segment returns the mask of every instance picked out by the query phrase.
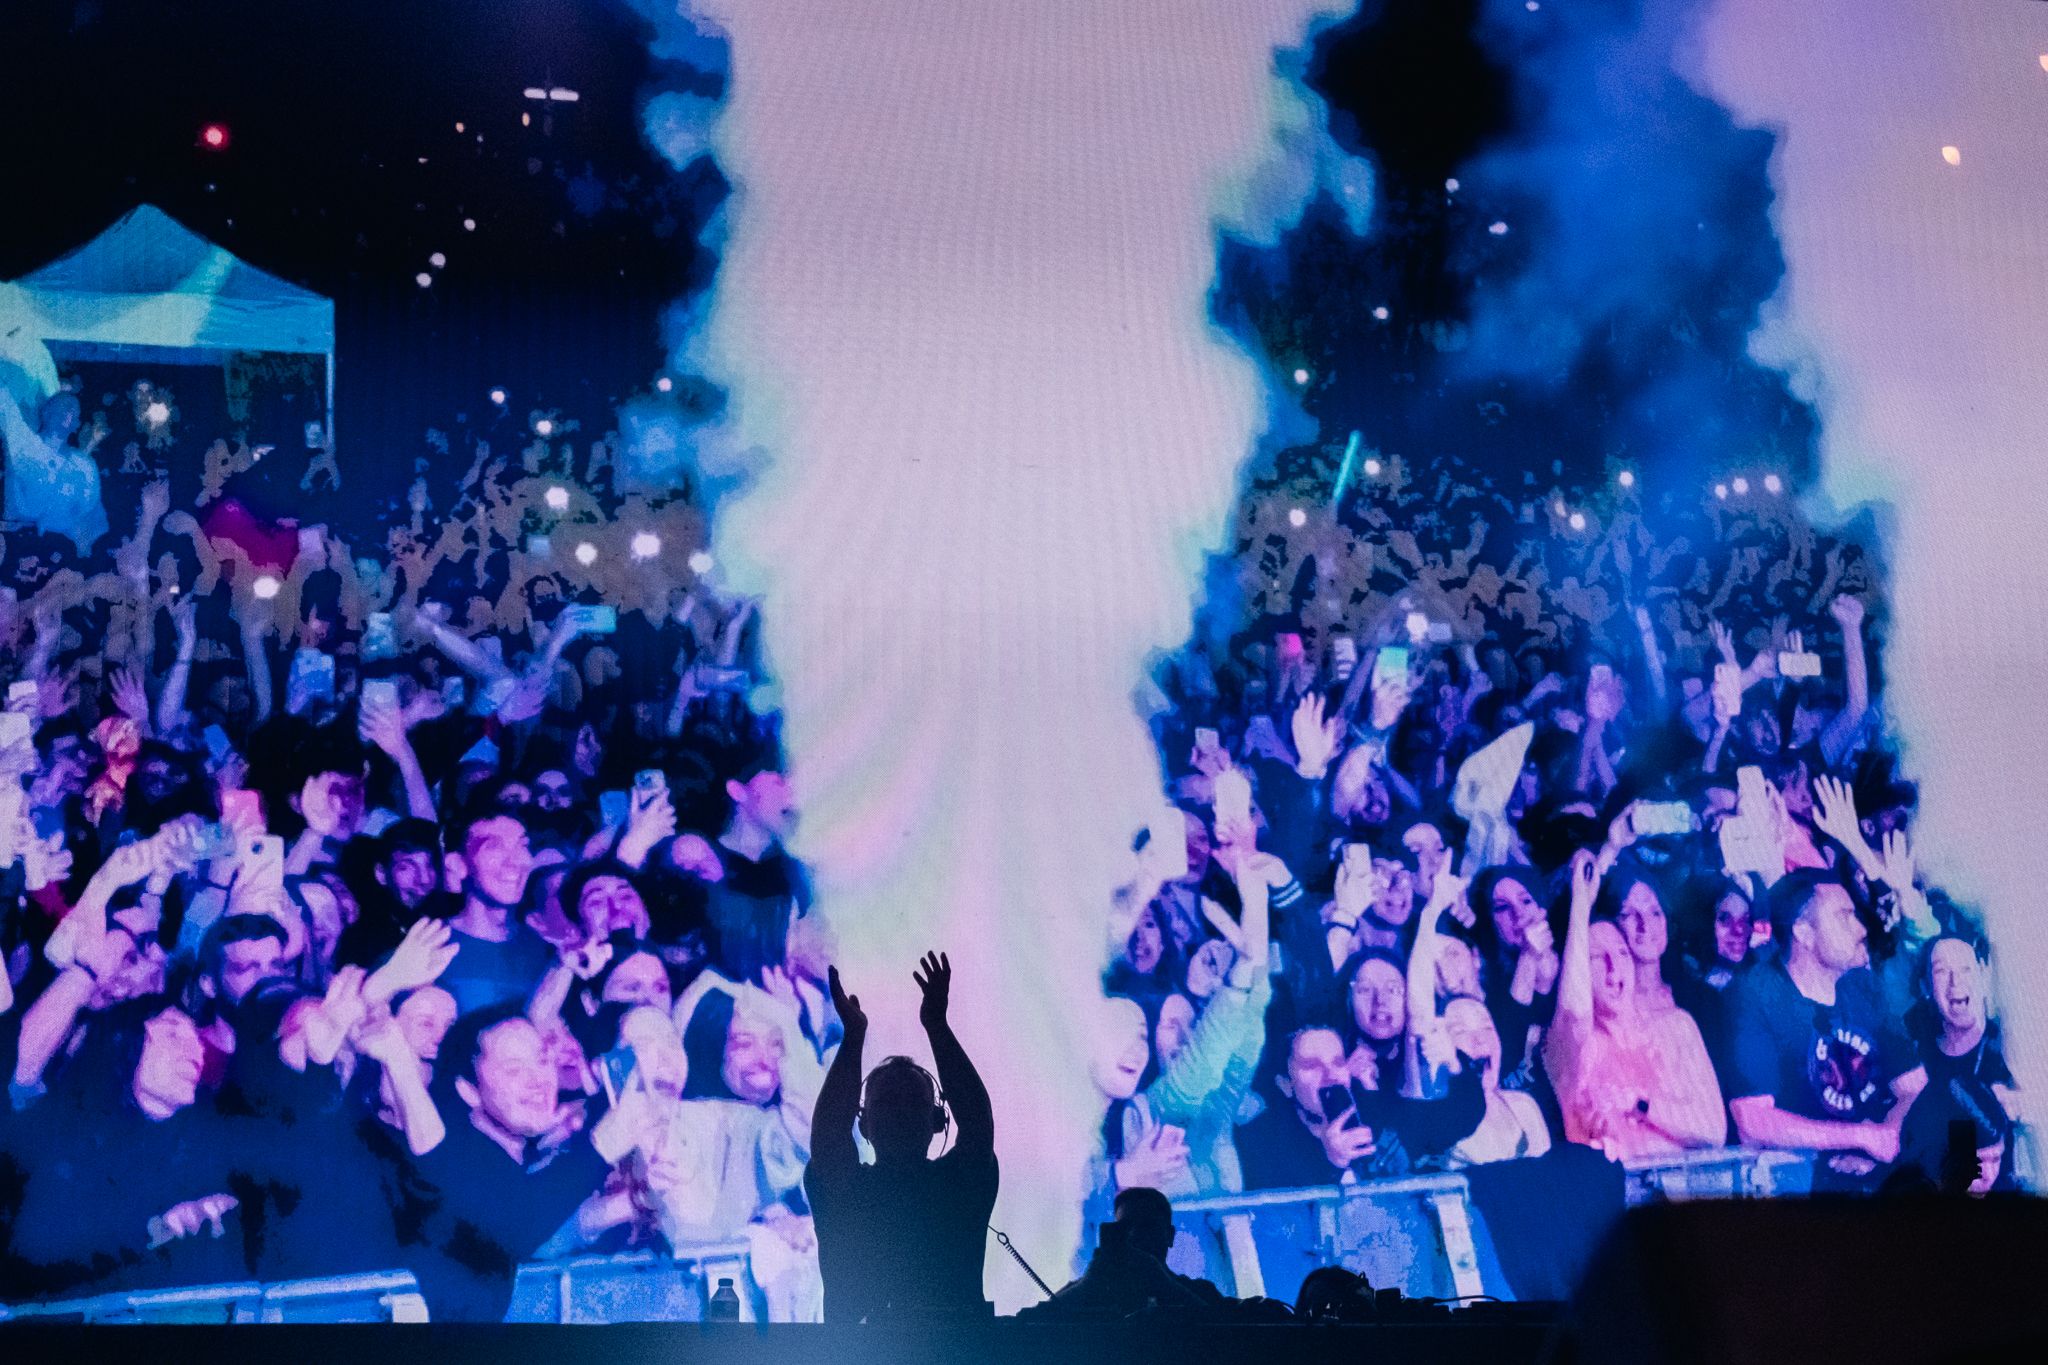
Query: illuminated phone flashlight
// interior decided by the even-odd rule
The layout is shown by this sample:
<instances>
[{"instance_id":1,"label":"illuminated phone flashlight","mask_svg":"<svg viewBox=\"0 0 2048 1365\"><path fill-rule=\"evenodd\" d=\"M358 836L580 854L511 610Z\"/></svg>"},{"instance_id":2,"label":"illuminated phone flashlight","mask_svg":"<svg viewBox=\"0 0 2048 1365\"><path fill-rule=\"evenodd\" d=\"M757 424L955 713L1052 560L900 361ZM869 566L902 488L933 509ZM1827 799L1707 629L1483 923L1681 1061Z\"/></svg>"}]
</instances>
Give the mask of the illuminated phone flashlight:
<instances>
[{"instance_id":1,"label":"illuminated phone flashlight","mask_svg":"<svg viewBox=\"0 0 2048 1365\"><path fill-rule=\"evenodd\" d=\"M1288 520L1291 526L1298 528L1304 526L1307 520L1306 512L1300 508L1294 508L1289 511Z\"/></svg>"},{"instance_id":2,"label":"illuminated phone flashlight","mask_svg":"<svg viewBox=\"0 0 2048 1365\"><path fill-rule=\"evenodd\" d=\"M657 379L655 386L658 391L664 393L670 392L673 387L673 380L668 376L664 375Z\"/></svg>"},{"instance_id":3,"label":"illuminated phone flashlight","mask_svg":"<svg viewBox=\"0 0 2048 1365\"><path fill-rule=\"evenodd\" d=\"M1763 481L1763 485L1766 491L1774 495L1783 492L1783 483L1781 477L1775 473L1766 475Z\"/></svg>"},{"instance_id":4,"label":"illuminated phone flashlight","mask_svg":"<svg viewBox=\"0 0 2048 1365\"><path fill-rule=\"evenodd\" d=\"M1390 317L1390 311L1384 304L1376 307L1372 310L1372 315L1376 320L1385 321Z\"/></svg>"},{"instance_id":5,"label":"illuminated phone flashlight","mask_svg":"<svg viewBox=\"0 0 2048 1365\"><path fill-rule=\"evenodd\" d=\"M1411 640L1419 645L1427 636L1429 624L1427 616L1421 612L1410 612L1406 615L1404 626Z\"/></svg>"},{"instance_id":6,"label":"illuminated phone flashlight","mask_svg":"<svg viewBox=\"0 0 2048 1365\"><path fill-rule=\"evenodd\" d=\"M1587 520L1583 512L1573 512L1568 519L1568 524L1571 530L1576 531L1586 530Z\"/></svg>"},{"instance_id":7,"label":"illuminated phone flashlight","mask_svg":"<svg viewBox=\"0 0 2048 1365\"><path fill-rule=\"evenodd\" d=\"M171 414L169 405L161 400L153 400L144 406L143 419L150 427L162 427L169 422Z\"/></svg>"},{"instance_id":8,"label":"illuminated phone flashlight","mask_svg":"<svg viewBox=\"0 0 2048 1365\"><path fill-rule=\"evenodd\" d=\"M1366 477L1376 477L1381 474L1383 467L1382 463L1376 458L1366 458L1361 467Z\"/></svg>"},{"instance_id":9,"label":"illuminated phone flashlight","mask_svg":"<svg viewBox=\"0 0 2048 1365\"><path fill-rule=\"evenodd\" d=\"M1563 499L1556 499L1552 505L1552 510L1555 516L1562 518L1568 516L1569 508Z\"/></svg>"},{"instance_id":10,"label":"illuminated phone flashlight","mask_svg":"<svg viewBox=\"0 0 2048 1365\"><path fill-rule=\"evenodd\" d=\"M713 569L715 562L714 557L708 551L700 550L688 556L687 564L692 573L701 576L707 574Z\"/></svg>"},{"instance_id":11,"label":"illuminated phone flashlight","mask_svg":"<svg viewBox=\"0 0 2048 1365\"><path fill-rule=\"evenodd\" d=\"M598 550L594 544L588 541L578 542L573 553L578 563L587 567L593 564L598 557Z\"/></svg>"},{"instance_id":12,"label":"illuminated phone flashlight","mask_svg":"<svg viewBox=\"0 0 2048 1365\"><path fill-rule=\"evenodd\" d=\"M448 262L444 253L437 251L429 255L429 265L436 269L444 268Z\"/></svg>"},{"instance_id":13,"label":"illuminated phone flashlight","mask_svg":"<svg viewBox=\"0 0 2048 1365\"><path fill-rule=\"evenodd\" d=\"M629 547L632 558L639 561L651 560L660 554L662 543L658 535L650 531L643 531L633 534Z\"/></svg>"},{"instance_id":14,"label":"illuminated phone flashlight","mask_svg":"<svg viewBox=\"0 0 2048 1365\"><path fill-rule=\"evenodd\" d=\"M1746 495L1749 491L1749 484L1747 478L1739 476L1730 481L1732 490L1737 496Z\"/></svg>"},{"instance_id":15,"label":"illuminated phone flashlight","mask_svg":"<svg viewBox=\"0 0 2048 1365\"><path fill-rule=\"evenodd\" d=\"M534 431L539 435L545 437L551 435L554 429L554 424L551 419L543 417L536 420L533 425Z\"/></svg>"},{"instance_id":16,"label":"illuminated phone flashlight","mask_svg":"<svg viewBox=\"0 0 2048 1365\"><path fill-rule=\"evenodd\" d=\"M210 123L203 127L200 134L200 142L208 149L218 151L226 149L231 139L230 131L226 125L218 123Z\"/></svg>"},{"instance_id":17,"label":"illuminated phone flashlight","mask_svg":"<svg viewBox=\"0 0 2048 1365\"><path fill-rule=\"evenodd\" d=\"M416 274L415 281L418 287L423 288L427 288L431 286L432 282L432 276L428 273L423 271Z\"/></svg>"},{"instance_id":18,"label":"illuminated phone flashlight","mask_svg":"<svg viewBox=\"0 0 2048 1365\"><path fill-rule=\"evenodd\" d=\"M1624 488L1633 488L1636 482L1636 476L1632 470L1624 469L1617 474L1617 483Z\"/></svg>"},{"instance_id":19,"label":"illuminated phone flashlight","mask_svg":"<svg viewBox=\"0 0 2048 1365\"><path fill-rule=\"evenodd\" d=\"M1725 500L1729 495L1729 488L1727 484L1723 483L1715 484L1713 491L1714 495L1717 499Z\"/></svg>"},{"instance_id":20,"label":"illuminated phone flashlight","mask_svg":"<svg viewBox=\"0 0 2048 1365\"><path fill-rule=\"evenodd\" d=\"M570 496L568 490L560 485L552 485L545 491L544 500L548 508L555 511L563 511L567 509L570 503Z\"/></svg>"},{"instance_id":21,"label":"illuminated phone flashlight","mask_svg":"<svg viewBox=\"0 0 2048 1365\"><path fill-rule=\"evenodd\" d=\"M501 388L493 388L488 395L491 402L498 406L504 406L507 401L507 392Z\"/></svg>"},{"instance_id":22,"label":"illuminated phone flashlight","mask_svg":"<svg viewBox=\"0 0 2048 1365\"><path fill-rule=\"evenodd\" d=\"M256 577L252 584L253 595L260 600L270 600L277 597L282 587L280 580L271 574L263 574Z\"/></svg>"},{"instance_id":23,"label":"illuminated phone flashlight","mask_svg":"<svg viewBox=\"0 0 2048 1365\"><path fill-rule=\"evenodd\" d=\"M472 218L463 218L462 225L465 231L472 232L476 231L476 221Z\"/></svg>"},{"instance_id":24,"label":"illuminated phone flashlight","mask_svg":"<svg viewBox=\"0 0 2048 1365\"><path fill-rule=\"evenodd\" d=\"M1309 383L1311 377L1309 371L1304 368L1297 368L1293 373L1294 382L1298 385L1305 385Z\"/></svg>"}]
</instances>

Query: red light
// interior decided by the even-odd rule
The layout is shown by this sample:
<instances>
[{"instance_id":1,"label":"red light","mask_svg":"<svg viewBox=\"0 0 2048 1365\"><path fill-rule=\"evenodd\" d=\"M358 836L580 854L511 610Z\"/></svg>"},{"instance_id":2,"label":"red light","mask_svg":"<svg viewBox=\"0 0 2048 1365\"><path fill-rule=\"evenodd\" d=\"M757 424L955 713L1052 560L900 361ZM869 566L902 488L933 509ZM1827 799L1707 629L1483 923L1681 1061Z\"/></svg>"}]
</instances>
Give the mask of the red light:
<instances>
[{"instance_id":1,"label":"red light","mask_svg":"<svg viewBox=\"0 0 2048 1365\"><path fill-rule=\"evenodd\" d=\"M208 124L202 130L200 136L202 144L211 149L220 150L225 148L229 141L229 131L225 125L217 124Z\"/></svg>"}]
</instances>

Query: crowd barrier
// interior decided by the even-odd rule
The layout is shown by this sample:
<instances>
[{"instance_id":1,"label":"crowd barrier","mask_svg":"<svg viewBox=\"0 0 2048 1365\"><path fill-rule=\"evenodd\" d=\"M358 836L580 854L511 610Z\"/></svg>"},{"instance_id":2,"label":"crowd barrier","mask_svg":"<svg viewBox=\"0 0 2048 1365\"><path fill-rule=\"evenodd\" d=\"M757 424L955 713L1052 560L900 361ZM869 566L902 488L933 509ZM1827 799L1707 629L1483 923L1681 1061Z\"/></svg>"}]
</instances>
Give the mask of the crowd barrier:
<instances>
[{"instance_id":1,"label":"crowd barrier","mask_svg":"<svg viewBox=\"0 0 2048 1365\"><path fill-rule=\"evenodd\" d=\"M1412 1297L1463 1298L1504 1294L1477 1234L1466 1178L1456 1172L1335 1186L1255 1192L1183 1201L1175 1207L1180 1235L1172 1257L1177 1269L1203 1275L1237 1296L1260 1294L1291 1300L1309 1268L1339 1263ZM428 1312L410 1272L394 1271L267 1284L247 1283L108 1294L66 1301L0 1306L0 1320L110 1323L425 1322ZM674 1256L648 1252L527 1264L518 1273L510 1321L536 1323L695 1321L720 1277L742 1282L749 1248L737 1243L689 1247ZM1626 1163L1628 1202L1791 1195L1810 1189L1813 1161L1799 1153L1726 1148Z\"/></svg>"}]
</instances>

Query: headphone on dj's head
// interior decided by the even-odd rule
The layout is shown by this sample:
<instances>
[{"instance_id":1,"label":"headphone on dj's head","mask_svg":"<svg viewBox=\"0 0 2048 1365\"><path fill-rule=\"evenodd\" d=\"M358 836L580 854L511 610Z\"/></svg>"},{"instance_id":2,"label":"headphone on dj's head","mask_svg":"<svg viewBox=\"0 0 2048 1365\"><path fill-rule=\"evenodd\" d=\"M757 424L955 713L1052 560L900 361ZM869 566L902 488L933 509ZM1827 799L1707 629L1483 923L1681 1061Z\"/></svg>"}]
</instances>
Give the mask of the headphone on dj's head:
<instances>
[{"instance_id":1,"label":"headphone on dj's head","mask_svg":"<svg viewBox=\"0 0 2048 1365\"><path fill-rule=\"evenodd\" d=\"M886 1058L873 1069L863 1083L858 1121L863 1136L872 1139L868 1131L868 1091L875 1077L886 1069L906 1067L915 1072L927 1082L934 1097L931 1118L931 1130L934 1135L943 1134L949 1126L950 1118L943 1091L934 1075L909 1056L895 1055Z\"/></svg>"}]
</instances>

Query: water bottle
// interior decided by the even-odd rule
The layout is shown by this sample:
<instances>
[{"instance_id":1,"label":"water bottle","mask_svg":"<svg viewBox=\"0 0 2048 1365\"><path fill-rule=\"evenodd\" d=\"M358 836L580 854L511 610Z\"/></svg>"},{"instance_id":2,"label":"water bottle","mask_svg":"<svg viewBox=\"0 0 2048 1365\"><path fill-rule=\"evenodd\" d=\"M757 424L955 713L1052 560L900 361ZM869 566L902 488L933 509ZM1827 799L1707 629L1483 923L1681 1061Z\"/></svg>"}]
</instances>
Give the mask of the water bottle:
<instances>
[{"instance_id":1,"label":"water bottle","mask_svg":"<svg viewBox=\"0 0 2048 1365\"><path fill-rule=\"evenodd\" d=\"M738 1322L740 1315L740 1306L733 1280L729 1278L721 1278L707 1308L705 1321Z\"/></svg>"}]
</instances>

